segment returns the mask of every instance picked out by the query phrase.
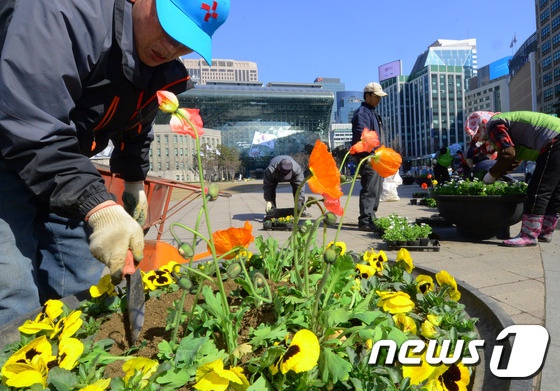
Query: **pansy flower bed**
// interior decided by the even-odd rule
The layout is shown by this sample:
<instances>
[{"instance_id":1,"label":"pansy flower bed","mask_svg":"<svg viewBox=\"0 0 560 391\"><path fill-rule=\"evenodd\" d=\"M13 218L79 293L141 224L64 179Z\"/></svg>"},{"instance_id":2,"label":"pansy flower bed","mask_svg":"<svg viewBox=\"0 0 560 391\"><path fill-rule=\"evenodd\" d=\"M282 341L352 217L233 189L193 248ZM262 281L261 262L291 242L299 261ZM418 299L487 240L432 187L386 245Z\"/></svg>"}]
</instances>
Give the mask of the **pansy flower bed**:
<instances>
[{"instance_id":1,"label":"pansy flower bed","mask_svg":"<svg viewBox=\"0 0 560 391\"><path fill-rule=\"evenodd\" d=\"M0 390L116 391L197 390L237 391L288 390L384 390L391 391L452 390L467 391L475 368L464 366L459 358L469 354L462 348L477 337L475 319L471 319L460 302L461 295L454 277L442 270L433 277L415 272L412 256L402 248L391 262L384 251L371 249L358 253L346 248L346 244L336 240L345 214L341 202L340 172L325 144L317 140L309 161L310 176L305 181L318 198L309 198L304 207L318 207L322 214L314 221L300 221L300 211L294 211L292 232L287 242L281 245L273 238L253 237L251 224L214 232L207 238L199 233L199 218L193 228L174 223L192 234L192 243L179 243L180 252L186 259L185 263L171 263L143 274L146 303L146 319L142 333L135 344L128 343L125 321L128 293L120 286L115 287L107 275L89 290L91 297L72 310L57 300L47 301L39 315L19 326L20 340L6 347L0 357L1 377ZM172 129L195 138L198 151L201 131L196 113L179 109L176 97L162 92L160 100L162 110L172 113ZM384 350L375 361L371 359L372 348L379 341L390 340L399 346L412 339L426 347L420 352L407 352L407 357L420 360L421 365L384 364L388 353ZM365 158L358 164L370 164L385 175L391 175L401 162L394 151L385 147L376 159ZM206 241L208 262L190 263L197 240ZM215 184L204 194L202 211L211 233L208 203L217 200ZM429 364L424 358L432 345L438 348L429 355L447 359L445 364ZM340 220L333 240L327 239L327 226L334 226L339 216ZM359 149L371 152L372 146L365 133ZM251 253L247 250L253 242L258 251Z\"/></svg>"}]
</instances>

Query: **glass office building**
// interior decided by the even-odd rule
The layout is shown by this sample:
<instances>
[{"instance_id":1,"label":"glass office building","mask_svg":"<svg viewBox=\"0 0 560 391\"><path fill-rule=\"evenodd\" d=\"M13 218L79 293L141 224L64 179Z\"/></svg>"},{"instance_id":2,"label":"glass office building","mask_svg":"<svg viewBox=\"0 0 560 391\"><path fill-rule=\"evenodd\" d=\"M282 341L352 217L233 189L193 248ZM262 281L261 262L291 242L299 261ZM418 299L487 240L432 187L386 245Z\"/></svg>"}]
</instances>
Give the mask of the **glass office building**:
<instances>
[{"instance_id":1,"label":"glass office building","mask_svg":"<svg viewBox=\"0 0 560 391\"><path fill-rule=\"evenodd\" d=\"M273 156L284 154L293 155L304 151L312 147L318 138L328 144L328 134L331 112L334 101L334 93L320 89L320 85L307 84L286 86L270 84L266 87L262 87L240 83L217 83L213 85L198 86L178 96L181 107L199 108L205 128L220 130L222 134L222 144L239 150L249 175L264 170ZM169 117L161 113L156 119L156 123L167 123Z\"/></svg>"}]
</instances>

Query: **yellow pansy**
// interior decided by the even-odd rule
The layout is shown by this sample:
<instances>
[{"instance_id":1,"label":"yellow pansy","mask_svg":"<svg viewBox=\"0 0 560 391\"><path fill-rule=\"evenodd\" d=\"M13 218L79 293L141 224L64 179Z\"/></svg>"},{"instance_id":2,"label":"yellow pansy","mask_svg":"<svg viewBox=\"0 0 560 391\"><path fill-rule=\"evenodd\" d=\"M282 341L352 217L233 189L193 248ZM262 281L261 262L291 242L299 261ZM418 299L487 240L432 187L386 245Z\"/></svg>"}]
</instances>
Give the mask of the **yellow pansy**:
<instances>
[{"instance_id":1,"label":"yellow pansy","mask_svg":"<svg viewBox=\"0 0 560 391\"><path fill-rule=\"evenodd\" d=\"M361 277L366 279L376 274L377 270L376 268L368 264L369 265L363 264L356 264L355 266L356 268L359 272Z\"/></svg>"},{"instance_id":2,"label":"yellow pansy","mask_svg":"<svg viewBox=\"0 0 560 391\"><path fill-rule=\"evenodd\" d=\"M151 376L157 369L159 365L157 361L153 360L143 357L137 357L126 361L123 365L123 370L125 373L124 379L125 384L128 384L128 381L139 372L142 373L142 378L140 384L141 389L148 384L148 380Z\"/></svg>"},{"instance_id":3,"label":"yellow pansy","mask_svg":"<svg viewBox=\"0 0 560 391\"><path fill-rule=\"evenodd\" d=\"M83 320L81 318L82 311L76 310L71 312L68 316L59 320L51 336L51 339L60 332L59 336L59 340L73 336L80 328L83 324Z\"/></svg>"},{"instance_id":4,"label":"yellow pansy","mask_svg":"<svg viewBox=\"0 0 560 391\"><path fill-rule=\"evenodd\" d=\"M434 290L434 283L432 277L427 275L421 274L416 277L417 291L425 295L428 291L429 292Z\"/></svg>"},{"instance_id":5,"label":"yellow pansy","mask_svg":"<svg viewBox=\"0 0 560 391\"><path fill-rule=\"evenodd\" d=\"M99 380L98 380L94 383L85 387L80 389L79 391L103 391L110 385L111 379L101 379Z\"/></svg>"},{"instance_id":6,"label":"yellow pansy","mask_svg":"<svg viewBox=\"0 0 560 391\"><path fill-rule=\"evenodd\" d=\"M71 370L78 364L78 360L82 354L84 350L84 345L79 339L75 338L65 338L60 340L58 347L58 351L57 358L59 367L64 369Z\"/></svg>"},{"instance_id":7,"label":"yellow pansy","mask_svg":"<svg viewBox=\"0 0 560 391\"><path fill-rule=\"evenodd\" d=\"M447 271L443 270L436 274L436 279L439 285L443 286L447 286L451 289L448 292L451 299L455 301L460 300L461 295L457 288L457 284L453 276L451 276Z\"/></svg>"},{"instance_id":8,"label":"yellow pansy","mask_svg":"<svg viewBox=\"0 0 560 391\"><path fill-rule=\"evenodd\" d=\"M175 281L169 271L161 269L156 270L152 270L142 275L142 279L146 288L151 291L155 290L159 287L165 286L169 285Z\"/></svg>"},{"instance_id":9,"label":"yellow pansy","mask_svg":"<svg viewBox=\"0 0 560 391\"><path fill-rule=\"evenodd\" d=\"M406 333L410 333L415 335L417 332L417 327L416 322L412 318L408 316L403 313L399 313L392 316L393 320L398 328L402 331Z\"/></svg>"},{"instance_id":10,"label":"yellow pansy","mask_svg":"<svg viewBox=\"0 0 560 391\"><path fill-rule=\"evenodd\" d=\"M277 366L273 366L271 370L274 375L279 369L282 374L284 374L291 370L297 373L309 371L317 365L320 353L320 347L318 339L312 331L304 329L297 332L294 336L285 354L280 359Z\"/></svg>"},{"instance_id":11,"label":"yellow pansy","mask_svg":"<svg viewBox=\"0 0 560 391\"><path fill-rule=\"evenodd\" d=\"M343 242L336 242L332 241L327 244L326 248L330 248L331 246L335 246L336 248L335 250L337 251L338 255L343 255L346 253L347 249L347 247L345 243Z\"/></svg>"},{"instance_id":12,"label":"yellow pansy","mask_svg":"<svg viewBox=\"0 0 560 391\"><path fill-rule=\"evenodd\" d=\"M425 320L422 324L420 329L421 335L425 337L425 338L432 339L436 338L439 334L439 332L437 328L433 323L428 320Z\"/></svg>"},{"instance_id":13,"label":"yellow pansy","mask_svg":"<svg viewBox=\"0 0 560 391\"><path fill-rule=\"evenodd\" d=\"M89 288L90 297L95 298L100 297L105 294L109 296L114 296L118 294L115 290L115 285L111 281L111 274L107 274L102 276L97 285L94 285Z\"/></svg>"},{"instance_id":14,"label":"yellow pansy","mask_svg":"<svg viewBox=\"0 0 560 391\"><path fill-rule=\"evenodd\" d=\"M384 311L388 312L392 314L403 313L411 311L415 306L414 302L411 300L409 295L403 292L387 292L375 291L380 297L377 303L377 306L382 307Z\"/></svg>"},{"instance_id":15,"label":"yellow pansy","mask_svg":"<svg viewBox=\"0 0 560 391\"><path fill-rule=\"evenodd\" d=\"M449 366L443 366L439 370L438 376L429 380L426 385L426 389L430 390L445 391L467 391L471 376L468 368L460 363Z\"/></svg>"},{"instance_id":16,"label":"yellow pansy","mask_svg":"<svg viewBox=\"0 0 560 391\"><path fill-rule=\"evenodd\" d=\"M45 389L48 375L48 363L56 359L52 354L52 346L46 336L42 335L27 344L12 355L8 359L1 370L2 377L6 379L5 384L11 387L25 388L37 383L41 384Z\"/></svg>"},{"instance_id":17,"label":"yellow pansy","mask_svg":"<svg viewBox=\"0 0 560 391\"><path fill-rule=\"evenodd\" d=\"M399 264L403 265L405 269L408 273L411 273L414 267L412 258L409 251L405 248L402 248L398 251L396 259L396 263Z\"/></svg>"},{"instance_id":18,"label":"yellow pansy","mask_svg":"<svg viewBox=\"0 0 560 391\"><path fill-rule=\"evenodd\" d=\"M203 391L226 391L230 385L237 390L246 390L250 385L243 372L242 368L238 367L234 367L230 369L224 369L223 361L220 359L204 365L198 368L196 374L196 379L197 383L193 386L196 390Z\"/></svg>"}]
</instances>

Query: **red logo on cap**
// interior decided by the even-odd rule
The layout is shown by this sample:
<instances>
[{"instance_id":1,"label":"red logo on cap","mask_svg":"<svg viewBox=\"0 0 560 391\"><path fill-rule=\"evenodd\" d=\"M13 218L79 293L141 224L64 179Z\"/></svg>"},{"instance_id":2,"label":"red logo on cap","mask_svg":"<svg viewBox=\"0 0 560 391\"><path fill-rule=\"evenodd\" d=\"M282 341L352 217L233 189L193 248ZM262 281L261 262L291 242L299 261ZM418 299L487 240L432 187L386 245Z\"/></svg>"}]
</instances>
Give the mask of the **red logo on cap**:
<instances>
[{"instance_id":1,"label":"red logo on cap","mask_svg":"<svg viewBox=\"0 0 560 391\"><path fill-rule=\"evenodd\" d=\"M208 12L206 14L204 20L206 22L207 22L212 18L217 19L218 17L218 13L214 11L216 11L218 5L217 1L213 1L213 4L211 8L207 3L202 3L201 8Z\"/></svg>"}]
</instances>

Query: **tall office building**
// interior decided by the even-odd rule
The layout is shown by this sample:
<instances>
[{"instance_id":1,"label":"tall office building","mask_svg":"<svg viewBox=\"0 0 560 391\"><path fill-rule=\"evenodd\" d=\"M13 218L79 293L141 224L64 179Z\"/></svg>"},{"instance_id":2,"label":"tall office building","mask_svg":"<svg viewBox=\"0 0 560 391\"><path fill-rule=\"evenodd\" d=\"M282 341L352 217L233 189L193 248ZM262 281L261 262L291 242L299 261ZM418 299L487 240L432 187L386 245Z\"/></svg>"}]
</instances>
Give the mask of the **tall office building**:
<instances>
[{"instance_id":1,"label":"tall office building","mask_svg":"<svg viewBox=\"0 0 560 391\"><path fill-rule=\"evenodd\" d=\"M378 111L382 115L387 137L387 144L398 150L405 156L419 156L431 154L441 147L455 143L466 144L466 136L464 130L465 111L464 98L470 79L477 74L476 39L456 40L447 40L439 39L429 46L427 50L418 57L409 76L395 76L380 82L388 94L388 98L381 100Z\"/></svg>"},{"instance_id":2,"label":"tall office building","mask_svg":"<svg viewBox=\"0 0 560 391\"><path fill-rule=\"evenodd\" d=\"M527 110L532 111L538 111L537 96L537 70L538 68L536 58L538 34L535 32L524 42L516 52L509 63L509 75L508 80L510 108L511 111ZM548 72L542 78L542 86L546 88L551 85L557 78L553 76L555 72Z\"/></svg>"},{"instance_id":3,"label":"tall office building","mask_svg":"<svg viewBox=\"0 0 560 391\"><path fill-rule=\"evenodd\" d=\"M340 78L317 77L313 82L321 85L323 90L331 91L335 97L336 97L337 93L345 90L345 84L340 81ZM337 99L335 99L331 113L331 123L337 122L336 115L338 108L338 103Z\"/></svg>"},{"instance_id":4,"label":"tall office building","mask_svg":"<svg viewBox=\"0 0 560 391\"><path fill-rule=\"evenodd\" d=\"M537 68L537 103L538 111L550 114L558 114L560 111L560 0L535 0L537 35L538 42L536 54Z\"/></svg>"},{"instance_id":5,"label":"tall office building","mask_svg":"<svg viewBox=\"0 0 560 391\"><path fill-rule=\"evenodd\" d=\"M508 82L510 74L508 64L511 62L512 56L508 56L491 63L478 69L478 75L470 79L469 87L465 95L465 112L467 116L474 111L482 111L501 112L510 111L509 88Z\"/></svg>"},{"instance_id":6,"label":"tall office building","mask_svg":"<svg viewBox=\"0 0 560 391\"><path fill-rule=\"evenodd\" d=\"M190 59L184 58L183 62L188 70L192 80L199 85L204 85L211 81L234 82L258 82L259 80L257 63L247 61L240 61L228 59L212 59L212 67L204 59Z\"/></svg>"}]
</instances>

